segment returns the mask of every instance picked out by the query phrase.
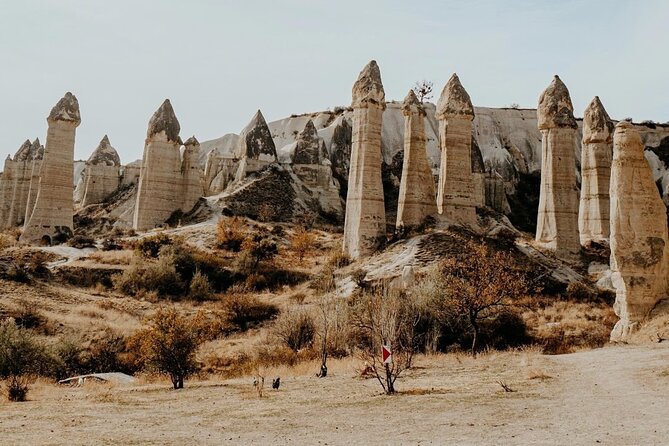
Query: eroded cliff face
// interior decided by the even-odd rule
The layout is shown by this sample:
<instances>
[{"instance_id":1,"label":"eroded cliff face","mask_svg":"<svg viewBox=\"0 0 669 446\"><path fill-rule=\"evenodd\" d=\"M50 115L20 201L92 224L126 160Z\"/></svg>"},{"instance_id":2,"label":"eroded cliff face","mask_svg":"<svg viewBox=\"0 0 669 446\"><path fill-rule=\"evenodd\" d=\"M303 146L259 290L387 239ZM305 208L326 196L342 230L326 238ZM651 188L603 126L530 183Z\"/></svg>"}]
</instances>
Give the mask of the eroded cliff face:
<instances>
[{"instance_id":1,"label":"eroded cliff face","mask_svg":"<svg viewBox=\"0 0 669 446\"><path fill-rule=\"evenodd\" d=\"M536 223L541 165L541 134L538 128L536 109L474 107L473 134L473 150L480 149L480 158L473 152L472 163L483 160L486 176L486 202L507 215L515 226L524 231L532 233L536 230ZM292 163L296 140L310 119L325 142L328 157L332 162L333 173L338 180L345 197L350 146L347 140L345 119L350 129L353 113L351 108L335 108L335 110L293 116L267 123L276 146L280 164ZM386 216L389 224L394 224L402 166L404 134L404 118L400 102L388 102L383 115L381 144L386 200ZM669 205L669 124L636 124L645 147L645 154L652 168L653 177L661 191L665 204ZM435 104L426 103L425 133L427 158L436 180L440 163L440 152L438 138L438 123L435 117ZM203 167L208 151L213 150L231 156L238 135L229 134L215 140L203 142L200 158ZM578 119L574 146L576 163L574 167L580 187L580 172L582 129L582 119Z\"/></svg>"}]
</instances>

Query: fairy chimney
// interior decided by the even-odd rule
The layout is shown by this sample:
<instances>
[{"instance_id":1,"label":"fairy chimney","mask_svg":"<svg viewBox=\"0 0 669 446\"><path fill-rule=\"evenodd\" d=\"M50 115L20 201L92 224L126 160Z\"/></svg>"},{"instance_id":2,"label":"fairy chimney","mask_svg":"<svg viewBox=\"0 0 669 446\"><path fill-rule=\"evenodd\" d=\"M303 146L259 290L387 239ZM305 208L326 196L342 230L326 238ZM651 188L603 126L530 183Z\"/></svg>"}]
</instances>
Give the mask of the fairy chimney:
<instances>
[{"instance_id":1,"label":"fairy chimney","mask_svg":"<svg viewBox=\"0 0 669 446\"><path fill-rule=\"evenodd\" d=\"M453 74L443 89L436 108L436 117L439 122L439 136L441 151L441 158L438 189L437 194L437 206L440 213L452 221L464 225L477 226L476 207L481 200L477 197L477 191L472 170L472 128L474 116L474 109L469 96L461 84L457 74Z\"/></svg>"},{"instance_id":2,"label":"fairy chimney","mask_svg":"<svg viewBox=\"0 0 669 446\"><path fill-rule=\"evenodd\" d=\"M361 72L352 89L352 105L353 109L352 128L352 144L345 217L343 249L353 259L372 253L385 239L386 225L382 176L381 140L382 118L385 107L385 95L377 62L372 60Z\"/></svg>"},{"instance_id":3,"label":"fairy chimney","mask_svg":"<svg viewBox=\"0 0 669 446\"><path fill-rule=\"evenodd\" d=\"M421 225L429 217L437 214L436 198L432 171L429 165L426 151L425 120L426 112L416 96L413 90L410 90L403 102L402 111L405 117L404 134L404 155L399 194L396 227L407 229Z\"/></svg>"},{"instance_id":4,"label":"fairy chimney","mask_svg":"<svg viewBox=\"0 0 669 446\"><path fill-rule=\"evenodd\" d=\"M26 222L20 240L26 243L34 243L49 244L66 239L73 235L73 188L72 183L74 164L73 160L76 129L81 123L79 104L75 96L68 92L53 108L47 119L48 127L45 150L39 174L39 182L33 210L29 218Z\"/></svg>"},{"instance_id":5,"label":"fairy chimney","mask_svg":"<svg viewBox=\"0 0 669 446\"><path fill-rule=\"evenodd\" d=\"M575 150L577 125L573 115L573 108L568 89L557 75L540 97L537 112L539 129L542 136L542 160L540 194L536 235L536 241L540 246L553 251L560 256L570 256L580 251L580 243L578 225L578 192L575 168Z\"/></svg>"}]
</instances>

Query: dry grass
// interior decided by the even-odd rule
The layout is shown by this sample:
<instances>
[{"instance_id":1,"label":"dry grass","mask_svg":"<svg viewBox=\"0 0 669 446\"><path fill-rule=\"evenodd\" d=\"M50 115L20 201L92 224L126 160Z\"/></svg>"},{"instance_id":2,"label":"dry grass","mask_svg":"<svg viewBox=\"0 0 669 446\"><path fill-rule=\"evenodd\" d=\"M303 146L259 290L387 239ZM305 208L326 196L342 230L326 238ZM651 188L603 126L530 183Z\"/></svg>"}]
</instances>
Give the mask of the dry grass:
<instances>
[{"instance_id":1,"label":"dry grass","mask_svg":"<svg viewBox=\"0 0 669 446\"><path fill-rule=\"evenodd\" d=\"M99 251L89 254L85 259L101 264L110 265L130 265L134 254L133 250L115 250L113 251Z\"/></svg>"}]
</instances>

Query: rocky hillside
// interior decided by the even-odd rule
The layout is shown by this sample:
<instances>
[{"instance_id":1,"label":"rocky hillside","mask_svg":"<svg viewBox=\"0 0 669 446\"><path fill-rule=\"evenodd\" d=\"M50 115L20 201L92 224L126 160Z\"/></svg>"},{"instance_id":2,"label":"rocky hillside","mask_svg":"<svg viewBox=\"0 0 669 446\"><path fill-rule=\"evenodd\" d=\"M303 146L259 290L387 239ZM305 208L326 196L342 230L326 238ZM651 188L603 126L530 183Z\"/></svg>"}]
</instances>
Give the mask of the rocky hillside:
<instances>
[{"instance_id":1,"label":"rocky hillside","mask_svg":"<svg viewBox=\"0 0 669 446\"><path fill-rule=\"evenodd\" d=\"M534 231L539 189L539 177L541 166L541 135L537 127L536 109L496 108L476 107L473 134L475 145L479 148L481 157L475 159L475 170L487 172L487 201L489 205L508 215L517 227L530 232ZM268 124L277 148L280 162L291 163L296 139L311 118L325 142L335 175L341 185L343 198L345 197L350 141L350 124L353 110L346 108L335 108L335 110L291 116ZM384 113L382 135L382 146L389 218L393 218L393 197L397 192L402 163L404 120L399 103L391 102ZM646 155L665 202L669 205L669 124L636 124L641 133L646 147ZM426 137L428 157L436 177L440 160L438 137L438 125L434 115L435 105L426 103L427 113ZM228 134L220 138L202 142L200 160L203 165L207 154L213 149L222 154L232 155L238 141L238 135ZM581 131L582 120L579 120L579 130L576 143L576 170L580 169Z\"/></svg>"}]
</instances>

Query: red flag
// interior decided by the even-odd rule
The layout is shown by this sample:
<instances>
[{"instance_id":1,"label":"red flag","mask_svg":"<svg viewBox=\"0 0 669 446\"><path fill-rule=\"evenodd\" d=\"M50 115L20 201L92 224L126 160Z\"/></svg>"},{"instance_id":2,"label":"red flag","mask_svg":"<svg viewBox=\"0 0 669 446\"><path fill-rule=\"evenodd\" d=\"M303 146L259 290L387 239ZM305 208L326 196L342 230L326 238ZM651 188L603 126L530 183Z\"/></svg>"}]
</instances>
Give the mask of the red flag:
<instances>
[{"instance_id":1,"label":"red flag","mask_svg":"<svg viewBox=\"0 0 669 446\"><path fill-rule=\"evenodd\" d=\"M392 354L390 346L383 345L382 348L382 355L383 363L386 364L391 364L392 362Z\"/></svg>"}]
</instances>

